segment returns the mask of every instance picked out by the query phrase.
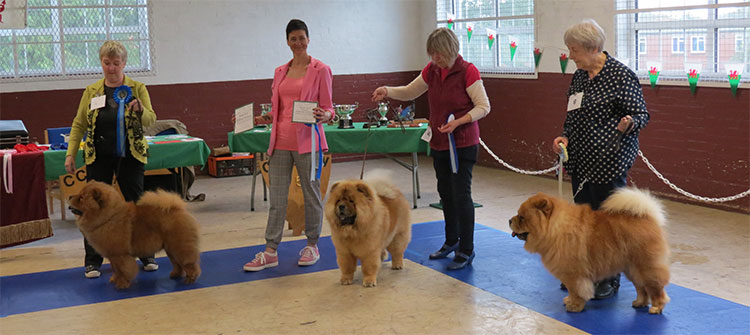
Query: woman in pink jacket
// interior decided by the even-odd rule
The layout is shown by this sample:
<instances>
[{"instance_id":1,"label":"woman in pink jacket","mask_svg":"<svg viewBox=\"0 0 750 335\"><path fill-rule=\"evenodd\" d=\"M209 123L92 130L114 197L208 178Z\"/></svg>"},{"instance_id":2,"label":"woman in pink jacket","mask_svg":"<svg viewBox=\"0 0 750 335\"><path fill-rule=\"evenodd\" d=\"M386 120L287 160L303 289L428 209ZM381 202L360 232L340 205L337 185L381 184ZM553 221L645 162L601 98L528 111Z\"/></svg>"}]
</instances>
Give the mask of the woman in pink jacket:
<instances>
[{"instance_id":1,"label":"woman in pink jacket","mask_svg":"<svg viewBox=\"0 0 750 335\"><path fill-rule=\"evenodd\" d=\"M321 229L323 209L319 178L311 182L311 132L316 131L316 150L327 151L328 147L321 122L326 122L332 118L332 72L327 65L307 54L309 39L308 28L302 20L292 19L286 27L287 43L293 53L293 59L275 69L272 87L272 110L271 115L273 123L269 147L267 152L270 157L269 167L270 189L270 210L265 234L266 244L265 251L257 253L253 260L244 265L244 271L258 271L278 265L278 255L276 251L281 241L286 216L288 192L291 180L292 168L296 166L304 196L305 210L305 232L308 245L301 250L298 265L306 266L315 264L320 257L317 244ZM293 102L299 100L318 102L318 107L314 108L314 116L319 122L312 126L300 123L292 123Z\"/></svg>"}]
</instances>

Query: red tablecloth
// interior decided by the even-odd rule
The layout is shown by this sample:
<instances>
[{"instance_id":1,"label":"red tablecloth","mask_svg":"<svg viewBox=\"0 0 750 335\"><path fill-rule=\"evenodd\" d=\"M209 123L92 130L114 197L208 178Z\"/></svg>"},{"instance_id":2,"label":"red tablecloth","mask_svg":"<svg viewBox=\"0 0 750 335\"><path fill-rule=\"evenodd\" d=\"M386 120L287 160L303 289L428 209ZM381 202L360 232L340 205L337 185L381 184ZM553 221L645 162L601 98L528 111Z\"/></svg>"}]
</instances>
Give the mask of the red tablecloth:
<instances>
[{"instance_id":1,"label":"red tablecloth","mask_svg":"<svg viewBox=\"0 0 750 335\"><path fill-rule=\"evenodd\" d=\"M42 152L32 152L28 153L15 153L11 155L12 177L12 192L6 192L4 176L0 174L0 248L29 242L49 237L53 235L47 207L45 191L45 180L44 157ZM2 163L4 154L0 152L0 163Z\"/></svg>"}]
</instances>

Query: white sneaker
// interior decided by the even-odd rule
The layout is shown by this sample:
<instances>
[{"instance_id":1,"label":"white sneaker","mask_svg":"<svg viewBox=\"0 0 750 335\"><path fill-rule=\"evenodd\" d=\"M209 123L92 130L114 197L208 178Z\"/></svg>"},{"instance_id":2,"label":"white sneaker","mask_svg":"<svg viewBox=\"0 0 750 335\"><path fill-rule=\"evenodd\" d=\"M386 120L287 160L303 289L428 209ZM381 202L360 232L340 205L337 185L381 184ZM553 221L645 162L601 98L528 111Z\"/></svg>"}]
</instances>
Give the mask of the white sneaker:
<instances>
[{"instance_id":1,"label":"white sneaker","mask_svg":"<svg viewBox=\"0 0 750 335\"><path fill-rule=\"evenodd\" d=\"M89 265L85 267L85 277L91 279L100 277L101 274L99 270L96 266L92 265Z\"/></svg>"},{"instance_id":2,"label":"white sneaker","mask_svg":"<svg viewBox=\"0 0 750 335\"><path fill-rule=\"evenodd\" d=\"M150 258L146 259L146 262L143 267L144 271L149 271L149 272L158 270L159 269L159 265L156 263L154 258Z\"/></svg>"}]
</instances>

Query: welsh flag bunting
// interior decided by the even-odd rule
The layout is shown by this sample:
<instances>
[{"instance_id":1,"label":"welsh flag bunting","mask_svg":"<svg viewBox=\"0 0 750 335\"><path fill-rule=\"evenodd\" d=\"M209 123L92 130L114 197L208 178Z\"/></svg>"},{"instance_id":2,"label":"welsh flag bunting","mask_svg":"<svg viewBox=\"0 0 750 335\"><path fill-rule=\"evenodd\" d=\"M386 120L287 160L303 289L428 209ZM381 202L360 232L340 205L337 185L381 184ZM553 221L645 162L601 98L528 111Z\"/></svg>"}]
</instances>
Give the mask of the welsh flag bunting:
<instances>
[{"instance_id":1,"label":"welsh flag bunting","mask_svg":"<svg viewBox=\"0 0 750 335\"><path fill-rule=\"evenodd\" d=\"M543 51L542 50L538 48L534 48L534 53L535 67L538 68Z\"/></svg>"},{"instance_id":2,"label":"welsh flag bunting","mask_svg":"<svg viewBox=\"0 0 750 335\"><path fill-rule=\"evenodd\" d=\"M516 53L517 45L517 40L515 37L511 36L509 36L509 40L510 52L511 61L513 61L515 53Z\"/></svg>"},{"instance_id":3,"label":"welsh flag bunting","mask_svg":"<svg viewBox=\"0 0 750 335\"><path fill-rule=\"evenodd\" d=\"M696 88L702 68L702 63L685 63L685 69L690 87L691 93L695 95Z\"/></svg>"},{"instance_id":4,"label":"welsh flag bunting","mask_svg":"<svg viewBox=\"0 0 750 335\"><path fill-rule=\"evenodd\" d=\"M467 32L468 42L470 42L471 38L473 33L474 27L473 23L467 23Z\"/></svg>"},{"instance_id":5,"label":"welsh flag bunting","mask_svg":"<svg viewBox=\"0 0 750 335\"><path fill-rule=\"evenodd\" d=\"M488 43L488 49L490 49L491 50L496 39L496 31L488 28L486 28Z\"/></svg>"},{"instance_id":6,"label":"welsh flag bunting","mask_svg":"<svg viewBox=\"0 0 750 335\"><path fill-rule=\"evenodd\" d=\"M561 54L559 58L561 70L564 75L565 75L568 62L568 57L565 53L561 53Z\"/></svg>"},{"instance_id":7,"label":"welsh flag bunting","mask_svg":"<svg viewBox=\"0 0 750 335\"><path fill-rule=\"evenodd\" d=\"M744 67L744 64L725 64L725 69L727 73L732 93L733 96L736 96L737 90L739 86Z\"/></svg>"},{"instance_id":8,"label":"welsh flag bunting","mask_svg":"<svg viewBox=\"0 0 750 335\"><path fill-rule=\"evenodd\" d=\"M447 13L447 17L448 19L447 25L448 29L453 30L454 26L455 15L452 13Z\"/></svg>"},{"instance_id":9,"label":"welsh flag bunting","mask_svg":"<svg viewBox=\"0 0 750 335\"><path fill-rule=\"evenodd\" d=\"M657 83L660 72L662 68L662 66L661 62L648 62L647 65L649 76L650 83L652 88L656 88L655 87Z\"/></svg>"}]
</instances>

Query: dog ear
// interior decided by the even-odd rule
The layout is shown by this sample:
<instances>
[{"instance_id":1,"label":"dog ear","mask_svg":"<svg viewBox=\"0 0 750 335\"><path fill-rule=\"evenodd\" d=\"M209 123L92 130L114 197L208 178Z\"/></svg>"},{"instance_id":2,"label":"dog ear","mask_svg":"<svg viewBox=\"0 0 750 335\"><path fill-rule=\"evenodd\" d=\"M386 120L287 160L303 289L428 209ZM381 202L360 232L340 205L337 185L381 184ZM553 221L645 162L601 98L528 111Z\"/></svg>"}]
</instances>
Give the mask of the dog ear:
<instances>
[{"instance_id":1,"label":"dog ear","mask_svg":"<svg viewBox=\"0 0 750 335\"><path fill-rule=\"evenodd\" d=\"M549 199L545 197L538 200L534 203L534 207L540 210L544 213L547 218L551 218L550 217L554 208L554 204Z\"/></svg>"},{"instance_id":2,"label":"dog ear","mask_svg":"<svg viewBox=\"0 0 750 335\"><path fill-rule=\"evenodd\" d=\"M372 198L372 196L371 191L368 185L363 183L358 183L356 186L357 191L361 193L366 197L368 198Z\"/></svg>"},{"instance_id":3,"label":"dog ear","mask_svg":"<svg viewBox=\"0 0 750 335\"><path fill-rule=\"evenodd\" d=\"M100 208L103 207L103 192L98 188L92 188L91 193L92 198L96 201Z\"/></svg>"},{"instance_id":4,"label":"dog ear","mask_svg":"<svg viewBox=\"0 0 750 335\"><path fill-rule=\"evenodd\" d=\"M339 183L337 182L335 183L331 186L331 187L329 192L333 191L338 185Z\"/></svg>"}]
</instances>

